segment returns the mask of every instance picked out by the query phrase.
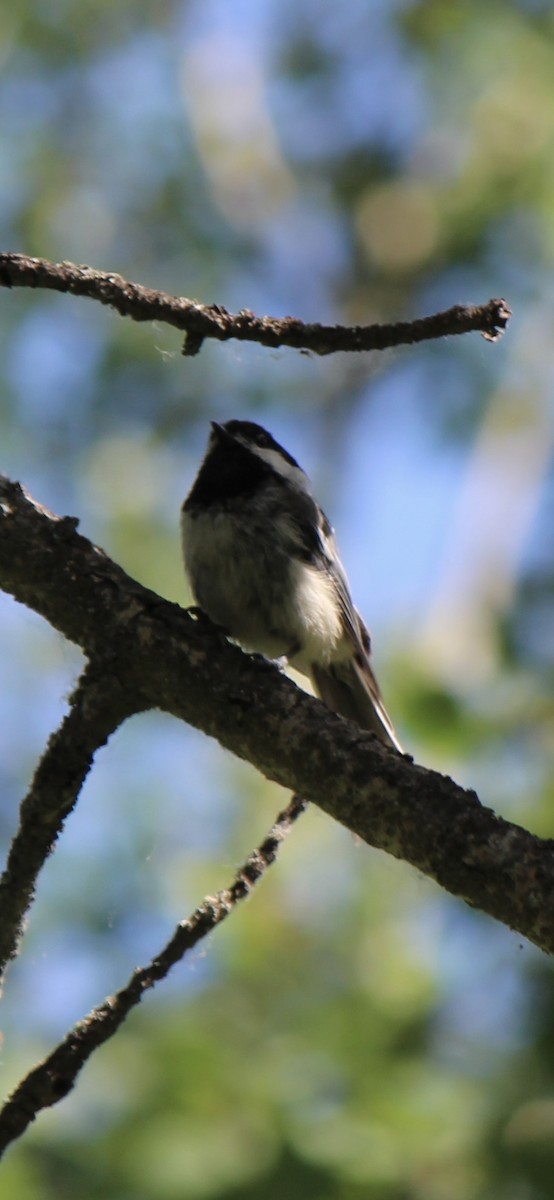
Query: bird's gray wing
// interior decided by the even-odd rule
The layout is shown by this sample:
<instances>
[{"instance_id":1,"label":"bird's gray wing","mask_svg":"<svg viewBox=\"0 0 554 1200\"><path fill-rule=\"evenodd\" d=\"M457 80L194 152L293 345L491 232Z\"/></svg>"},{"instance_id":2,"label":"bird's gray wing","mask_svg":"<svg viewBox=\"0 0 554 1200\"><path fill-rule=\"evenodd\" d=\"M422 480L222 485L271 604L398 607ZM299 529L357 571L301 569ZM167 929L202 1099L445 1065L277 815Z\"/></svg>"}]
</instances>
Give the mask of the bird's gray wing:
<instances>
[{"instance_id":1,"label":"bird's gray wing","mask_svg":"<svg viewBox=\"0 0 554 1200\"><path fill-rule=\"evenodd\" d=\"M370 663L371 643L369 632L353 603L346 574L342 565L331 525L323 512L318 510L318 543L316 553L317 565L331 577L339 606L344 631L352 646L352 657L329 665L312 664L310 670L313 685L320 697L330 708L373 732L386 744L403 753L402 748L383 702L378 684Z\"/></svg>"}]
</instances>

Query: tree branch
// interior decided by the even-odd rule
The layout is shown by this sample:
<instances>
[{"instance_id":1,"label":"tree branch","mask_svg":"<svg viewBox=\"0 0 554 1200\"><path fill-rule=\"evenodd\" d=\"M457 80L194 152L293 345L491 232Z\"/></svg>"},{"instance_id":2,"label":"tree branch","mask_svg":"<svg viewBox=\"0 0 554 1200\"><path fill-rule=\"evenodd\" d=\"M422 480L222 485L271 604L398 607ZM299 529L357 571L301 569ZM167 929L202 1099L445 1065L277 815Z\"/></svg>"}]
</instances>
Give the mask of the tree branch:
<instances>
[{"instance_id":1,"label":"tree branch","mask_svg":"<svg viewBox=\"0 0 554 1200\"><path fill-rule=\"evenodd\" d=\"M107 663L102 661L84 672L70 700L70 708L60 727L51 737L35 773L29 792L21 804L19 829L13 840L5 869L0 880L0 980L7 962L15 955L25 913L33 898L37 877L63 827L64 821L74 807L96 751L130 712L129 701L123 694Z\"/></svg>"},{"instance_id":2,"label":"tree branch","mask_svg":"<svg viewBox=\"0 0 554 1200\"><path fill-rule=\"evenodd\" d=\"M265 659L244 654L210 625L141 587L76 531L74 520L56 517L30 499L18 486L0 477L0 585L38 612L90 655L103 648L110 655L122 692L133 711L158 706L205 732L269 777L315 803L369 843L411 863L451 892L515 929L548 952L554 953L554 842L541 840L482 806L475 793L384 748L373 736L344 720L298 688Z\"/></svg>"},{"instance_id":3,"label":"tree branch","mask_svg":"<svg viewBox=\"0 0 554 1200\"><path fill-rule=\"evenodd\" d=\"M498 340L505 328L512 313L503 299L492 299L480 306L455 306L445 311L409 322L347 327L305 323L296 318L259 317L245 309L234 315L219 305L205 305L180 297L171 296L125 280L121 276L66 262L55 264L47 260L14 253L1 253L0 258L0 286L50 289L94 299L137 321L161 321L185 332L184 353L190 356L198 353L204 339L252 341L272 348L283 346L308 350L321 355L342 351L355 352L377 350L476 331L481 332L490 341Z\"/></svg>"},{"instance_id":4,"label":"tree branch","mask_svg":"<svg viewBox=\"0 0 554 1200\"><path fill-rule=\"evenodd\" d=\"M267 837L249 856L238 872L231 886L205 898L189 918L179 923L171 939L156 957L146 966L135 970L127 984L76 1025L58 1046L21 1081L0 1112L0 1157L11 1142L20 1136L41 1110L55 1104L65 1097L72 1088L80 1071L95 1049L114 1035L133 1007L139 1004L145 991L167 975L172 967L216 927L224 921L242 899L246 898L277 857L280 845L305 807L305 803L295 795L285 809L281 812Z\"/></svg>"}]
</instances>

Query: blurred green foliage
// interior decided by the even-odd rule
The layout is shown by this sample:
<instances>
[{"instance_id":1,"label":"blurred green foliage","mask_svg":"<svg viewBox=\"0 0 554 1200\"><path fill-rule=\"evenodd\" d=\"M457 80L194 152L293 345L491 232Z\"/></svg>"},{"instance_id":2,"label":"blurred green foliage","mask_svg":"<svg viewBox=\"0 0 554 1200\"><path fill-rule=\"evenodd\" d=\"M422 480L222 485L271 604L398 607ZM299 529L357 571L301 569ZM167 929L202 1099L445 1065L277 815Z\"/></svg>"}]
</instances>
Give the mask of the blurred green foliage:
<instances>
[{"instance_id":1,"label":"blurred green foliage","mask_svg":"<svg viewBox=\"0 0 554 1200\"><path fill-rule=\"evenodd\" d=\"M389 707L411 753L479 790L484 802L552 837L553 690L552 261L554 253L554 12L540 0L455 4L447 0L350 0L348 6L243 0L163 0L159 4L26 0L0 9L0 219L4 247L56 259L73 259L203 301L316 320L365 322L415 316L455 303L506 295L516 318L499 347L474 337L357 360L216 344L185 361L175 331L133 324L87 302L45 293L1 293L0 346L2 467L52 508L79 514L83 530L146 584L185 604L176 515L204 445L209 417L257 415L306 465L335 521L358 603L373 627L377 665ZM2 1164L3 1194L14 1200L180 1200L184 1197L219 1200L551 1200L554 1174L554 998L551 965L512 935L453 900L406 867L371 852L314 810L303 818L259 893L101 1049L66 1102L41 1117ZM9 972L3 1004L5 1090L85 1012L152 955L203 894L223 885L272 821L283 795L201 737L157 713L129 722L101 753L58 850L45 867L21 957ZM78 670L79 655L32 614L1 600L0 829L6 847L16 822L17 803Z\"/></svg>"}]
</instances>

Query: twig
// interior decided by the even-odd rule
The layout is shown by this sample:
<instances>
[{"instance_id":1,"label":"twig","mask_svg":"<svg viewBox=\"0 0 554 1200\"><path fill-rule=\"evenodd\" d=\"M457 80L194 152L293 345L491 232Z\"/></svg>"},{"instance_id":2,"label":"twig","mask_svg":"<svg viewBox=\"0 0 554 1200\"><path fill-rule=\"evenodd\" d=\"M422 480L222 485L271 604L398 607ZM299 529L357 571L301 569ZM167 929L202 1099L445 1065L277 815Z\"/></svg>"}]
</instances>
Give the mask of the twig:
<instances>
[{"instance_id":1,"label":"twig","mask_svg":"<svg viewBox=\"0 0 554 1200\"><path fill-rule=\"evenodd\" d=\"M71 698L69 711L58 730L52 735L36 771L30 788L21 805L19 828L13 840L5 869L0 880L0 979L7 962L16 954L25 914L32 901L38 875L52 849L66 818L74 806L97 749L103 745L129 712L128 702L117 703L118 689L103 663L103 674L88 667L83 674Z\"/></svg>"},{"instance_id":2,"label":"twig","mask_svg":"<svg viewBox=\"0 0 554 1200\"><path fill-rule=\"evenodd\" d=\"M234 315L219 305L206 305L150 289L125 280L121 276L66 262L55 264L47 260L14 253L2 253L0 257L0 286L50 289L94 299L137 321L155 321L164 322L186 333L183 353L189 356L197 354L204 339L253 341L272 348L283 346L307 350L322 355L343 351L355 352L377 350L476 331L491 341L498 340L505 328L512 313L503 299L492 299L482 305L457 305L445 311L413 321L348 327L306 323L296 318L258 317L246 308Z\"/></svg>"},{"instance_id":3,"label":"twig","mask_svg":"<svg viewBox=\"0 0 554 1200\"><path fill-rule=\"evenodd\" d=\"M0 1157L9 1144L21 1135L41 1110L57 1103L71 1090L81 1069L96 1048L113 1036L132 1008L140 1002L145 991L167 975L173 965L227 918L240 901L246 897L276 859L279 847L306 806L299 797L295 796L278 816L268 836L249 856L237 873L231 886L204 900L189 918L178 925L172 937L157 957L145 967L137 969L123 988L107 999L74 1027L64 1040L23 1079L0 1112Z\"/></svg>"}]
</instances>

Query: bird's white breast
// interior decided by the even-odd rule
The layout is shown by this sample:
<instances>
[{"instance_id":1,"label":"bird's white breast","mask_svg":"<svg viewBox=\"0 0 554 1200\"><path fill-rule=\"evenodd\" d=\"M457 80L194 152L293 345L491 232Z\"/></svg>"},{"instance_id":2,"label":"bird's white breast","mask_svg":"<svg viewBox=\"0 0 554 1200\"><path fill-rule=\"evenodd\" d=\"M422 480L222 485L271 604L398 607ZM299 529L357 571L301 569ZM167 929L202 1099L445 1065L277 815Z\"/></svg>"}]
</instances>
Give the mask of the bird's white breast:
<instances>
[{"instance_id":1,"label":"bird's white breast","mask_svg":"<svg viewBox=\"0 0 554 1200\"><path fill-rule=\"evenodd\" d=\"M225 509L203 513L182 513L183 548L186 568L196 600L210 618L244 646L274 658L286 655L298 670L307 672L313 662L324 664L344 658L349 654L332 579L326 572L290 553L279 555L276 546L291 544L291 538L278 524L288 519L279 515L275 521L269 539L267 519L263 517L258 525L250 518L247 524L229 516Z\"/></svg>"}]
</instances>

